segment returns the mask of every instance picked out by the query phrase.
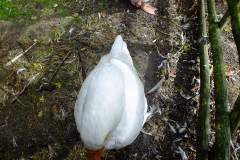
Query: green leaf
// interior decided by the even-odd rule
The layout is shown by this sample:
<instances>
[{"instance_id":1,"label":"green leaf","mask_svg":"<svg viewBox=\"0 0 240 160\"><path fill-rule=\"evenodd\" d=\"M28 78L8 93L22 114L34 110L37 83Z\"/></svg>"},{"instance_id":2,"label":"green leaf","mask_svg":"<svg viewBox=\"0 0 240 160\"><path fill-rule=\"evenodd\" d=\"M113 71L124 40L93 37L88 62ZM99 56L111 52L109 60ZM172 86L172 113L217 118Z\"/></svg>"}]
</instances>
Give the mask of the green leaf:
<instances>
[{"instance_id":1,"label":"green leaf","mask_svg":"<svg viewBox=\"0 0 240 160\"><path fill-rule=\"evenodd\" d=\"M43 116L43 111L38 112L38 115L36 115L40 118L44 117Z\"/></svg>"},{"instance_id":2,"label":"green leaf","mask_svg":"<svg viewBox=\"0 0 240 160\"><path fill-rule=\"evenodd\" d=\"M55 85L59 90L62 86L61 82L55 82Z\"/></svg>"},{"instance_id":3,"label":"green leaf","mask_svg":"<svg viewBox=\"0 0 240 160\"><path fill-rule=\"evenodd\" d=\"M186 42L183 46L183 50L186 52L189 52L191 49L191 44L187 43Z\"/></svg>"},{"instance_id":4,"label":"green leaf","mask_svg":"<svg viewBox=\"0 0 240 160\"><path fill-rule=\"evenodd\" d=\"M39 102L43 103L44 101L45 103L45 99L44 96L42 96L39 98Z\"/></svg>"},{"instance_id":5,"label":"green leaf","mask_svg":"<svg viewBox=\"0 0 240 160\"><path fill-rule=\"evenodd\" d=\"M227 25L222 29L226 32L231 32L232 29L230 25Z\"/></svg>"}]
</instances>

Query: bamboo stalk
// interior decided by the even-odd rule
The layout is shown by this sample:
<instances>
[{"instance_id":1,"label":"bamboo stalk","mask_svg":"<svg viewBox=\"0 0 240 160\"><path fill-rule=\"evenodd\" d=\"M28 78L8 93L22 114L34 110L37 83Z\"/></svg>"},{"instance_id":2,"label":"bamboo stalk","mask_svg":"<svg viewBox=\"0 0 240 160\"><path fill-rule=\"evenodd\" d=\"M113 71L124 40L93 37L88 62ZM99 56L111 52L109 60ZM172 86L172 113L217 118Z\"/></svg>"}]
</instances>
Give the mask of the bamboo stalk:
<instances>
[{"instance_id":1,"label":"bamboo stalk","mask_svg":"<svg viewBox=\"0 0 240 160\"><path fill-rule=\"evenodd\" d=\"M214 160L230 160L230 136L231 138L230 129L230 124L228 108L227 96L226 79L223 57L223 51L221 47L220 36L220 28L218 27L215 0L208 0L208 4L209 24L209 34L213 59L214 78L215 96L216 113L215 114L215 123L216 133L214 149Z\"/></svg>"},{"instance_id":2,"label":"bamboo stalk","mask_svg":"<svg viewBox=\"0 0 240 160\"><path fill-rule=\"evenodd\" d=\"M239 58L239 63L240 61L240 0L227 0L229 12L231 16L231 22L233 37L234 37L238 52ZM231 111L230 118L231 129L231 133L233 136L239 127L240 125L240 93L235 103L233 110Z\"/></svg>"},{"instance_id":3,"label":"bamboo stalk","mask_svg":"<svg viewBox=\"0 0 240 160\"><path fill-rule=\"evenodd\" d=\"M204 0L199 0L199 25L200 23L199 30L199 39L200 59L200 83L201 81L200 88L200 106L199 110L198 131L198 145L197 150L198 148L197 155L197 159L200 160L208 160L208 141L209 121L209 111L210 91L210 83L209 64L209 60L208 51L207 40L203 40L206 39L207 35L206 23L205 12L205 7Z\"/></svg>"},{"instance_id":4,"label":"bamboo stalk","mask_svg":"<svg viewBox=\"0 0 240 160\"><path fill-rule=\"evenodd\" d=\"M240 0L227 0L228 5L228 9L231 16L231 23L233 35L237 48L239 57L239 63L240 61L240 4Z\"/></svg>"},{"instance_id":5,"label":"bamboo stalk","mask_svg":"<svg viewBox=\"0 0 240 160\"><path fill-rule=\"evenodd\" d=\"M232 136L235 134L240 125L240 95L239 95L234 105L234 107L232 111L231 112L230 116L231 128L231 132Z\"/></svg>"},{"instance_id":6,"label":"bamboo stalk","mask_svg":"<svg viewBox=\"0 0 240 160\"><path fill-rule=\"evenodd\" d=\"M229 20L230 18L230 14L228 9L222 18L219 22L219 28L222 30L225 25ZM236 0L235 4L236 2L236 6L239 5L240 1L240 0Z\"/></svg>"},{"instance_id":7,"label":"bamboo stalk","mask_svg":"<svg viewBox=\"0 0 240 160\"><path fill-rule=\"evenodd\" d=\"M219 22L219 25L218 25L221 30L224 28L225 24L229 21L229 17L230 15L228 9L222 18Z\"/></svg>"}]
</instances>

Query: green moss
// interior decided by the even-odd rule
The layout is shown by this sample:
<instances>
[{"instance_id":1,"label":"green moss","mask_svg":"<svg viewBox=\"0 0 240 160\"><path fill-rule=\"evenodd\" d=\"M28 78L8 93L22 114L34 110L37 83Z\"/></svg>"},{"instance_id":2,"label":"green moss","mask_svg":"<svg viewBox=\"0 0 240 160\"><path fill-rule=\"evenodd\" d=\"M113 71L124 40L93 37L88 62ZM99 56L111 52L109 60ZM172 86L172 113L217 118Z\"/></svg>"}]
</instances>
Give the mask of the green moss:
<instances>
[{"instance_id":1,"label":"green moss","mask_svg":"<svg viewBox=\"0 0 240 160\"><path fill-rule=\"evenodd\" d=\"M1 0L0 3L0 19L5 19L3 20L10 18L15 17L19 14L17 9L16 4L15 4L10 0Z\"/></svg>"},{"instance_id":2,"label":"green moss","mask_svg":"<svg viewBox=\"0 0 240 160\"><path fill-rule=\"evenodd\" d=\"M106 7L109 5L109 1L107 0L99 0L98 2L99 6Z\"/></svg>"},{"instance_id":3,"label":"green moss","mask_svg":"<svg viewBox=\"0 0 240 160\"><path fill-rule=\"evenodd\" d=\"M1 0L0 3L0 19L6 20L18 18L24 18L22 19L27 20L33 19L32 16L35 20L36 18L34 17L40 17L44 16L55 15L65 16L70 15L70 8L65 5L70 6L68 5L74 6L74 4L66 4L67 2L63 0L31 0L33 1L25 0ZM68 3L77 3L73 1L69 2Z\"/></svg>"},{"instance_id":4,"label":"green moss","mask_svg":"<svg viewBox=\"0 0 240 160\"><path fill-rule=\"evenodd\" d=\"M91 14L92 10L90 6L92 2L90 0L78 1L53 0L30 0L32 1L26 0L1 0L0 3L0 19L9 20L9 19L13 19L13 20L21 18L25 21L38 19L39 18L45 16L55 15L56 16L67 16L75 14L73 13L78 13ZM98 0L98 5L95 9L95 10L99 10L106 9L109 5L111 1L107 0Z\"/></svg>"}]
</instances>

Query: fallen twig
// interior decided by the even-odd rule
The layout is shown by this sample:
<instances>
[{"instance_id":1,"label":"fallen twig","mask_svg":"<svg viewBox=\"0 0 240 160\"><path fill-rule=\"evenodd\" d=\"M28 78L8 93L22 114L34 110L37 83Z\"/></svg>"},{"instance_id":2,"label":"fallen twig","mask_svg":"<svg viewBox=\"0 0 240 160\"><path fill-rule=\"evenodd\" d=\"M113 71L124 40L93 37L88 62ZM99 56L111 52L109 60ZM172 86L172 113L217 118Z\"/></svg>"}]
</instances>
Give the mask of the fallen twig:
<instances>
[{"instance_id":1,"label":"fallen twig","mask_svg":"<svg viewBox=\"0 0 240 160\"><path fill-rule=\"evenodd\" d=\"M37 74L30 78L29 80L21 91L16 94L15 95L14 93L15 97L11 102L12 103L16 100L17 100L18 97L24 93L26 89L32 82L39 74L38 72Z\"/></svg>"},{"instance_id":2,"label":"fallen twig","mask_svg":"<svg viewBox=\"0 0 240 160\"><path fill-rule=\"evenodd\" d=\"M156 91L157 90L161 87L163 82L164 82L165 78L166 77L162 77L162 79L151 89L147 92L147 94L151 94L151 93Z\"/></svg>"},{"instance_id":3,"label":"fallen twig","mask_svg":"<svg viewBox=\"0 0 240 160\"><path fill-rule=\"evenodd\" d=\"M71 54L71 52L69 51L62 61L58 66L54 73L53 74L49 81L49 83L51 83L59 71L60 69L67 59Z\"/></svg>"},{"instance_id":4,"label":"fallen twig","mask_svg":"<svg viewBox=\"0 0 240 160\"><path fill-rule=\"evenodd\" d=\"M62 66L70 55L71 55L72 52L70 50L63 59L61 63L59 64L57 68L54 72L50 79L46 82L43 82L39 87L37 90L37 91L46 90L52 90L55 88L51 86L51 84L57 74Z\"/></svg>"},{"instance_id":5,"label":"fallen twig","mask_svg":"<svg viewBox=\"0 0 240 160\"><path fill-rule=\"evenodd\" d=\"M7 62L5 66L8 66L12 64L16 61L23 56L32 48L37 44L37 42L33 42L35 43L33 44L28 48L24 51L20 53L11 60L8 62Z\"/></svg>"},{"instance_id":6,"label":"fallen twig","mask_svg":"<svg viewBox=\"0 0 240 160\"><path fill-rule=\"evenodd\" d=\"M15 101L16 99L21 105L25 106L19 99L15 94L10 91L6 89L1 86L0 85L0 89L10 95L11 95L15 97Z\"/></svg>"},{"instance_id":7,"label":"fallen twig","mask_svg":"<svg viewBox=\"0 0 240 160\"><path fill-rule=\"evenodd\" d=\"M178 150L175 152L181 155L181 159L184 160L188 160L187 155L186 154L180 146L177 147Z\"/></svg>"}]
</instances>

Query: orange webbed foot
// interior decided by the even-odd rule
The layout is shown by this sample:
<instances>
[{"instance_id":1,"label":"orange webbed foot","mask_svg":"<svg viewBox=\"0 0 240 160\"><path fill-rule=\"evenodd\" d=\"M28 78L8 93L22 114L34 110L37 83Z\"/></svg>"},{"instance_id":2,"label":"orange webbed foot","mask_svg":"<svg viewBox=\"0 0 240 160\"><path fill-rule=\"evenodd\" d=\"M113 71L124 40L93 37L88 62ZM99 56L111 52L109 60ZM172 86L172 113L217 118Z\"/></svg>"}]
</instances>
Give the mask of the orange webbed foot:
<instances>
[{"instance_id":1,"label":"orange webbed foot","mask_svg":"<svg viewBox=\"0 0 240 160\"><path fill-rule=\"evenodd\" d=\"M101 150L91 151L93 150L87 150L87 160L101 160L101 155L103 151L103 149L99 149Z\"/></svg>"}]
</instances>

